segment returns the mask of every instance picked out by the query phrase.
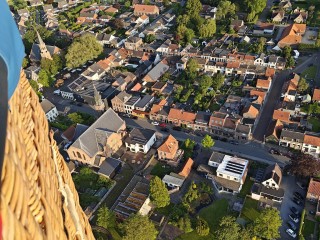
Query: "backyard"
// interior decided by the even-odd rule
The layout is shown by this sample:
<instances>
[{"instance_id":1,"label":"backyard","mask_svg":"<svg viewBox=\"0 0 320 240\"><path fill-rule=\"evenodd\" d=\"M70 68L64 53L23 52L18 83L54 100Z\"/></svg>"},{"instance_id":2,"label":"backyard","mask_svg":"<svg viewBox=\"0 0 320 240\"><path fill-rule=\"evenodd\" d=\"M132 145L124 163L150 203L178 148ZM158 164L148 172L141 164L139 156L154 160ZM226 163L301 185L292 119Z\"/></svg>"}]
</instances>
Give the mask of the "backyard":
<instances>
[{"instance_id":1,"label":"backyard","mask_svg":"<svg viewBox=\"0 0 320 240\"><path fill-rule=\"evenodd\" d=\"M255 200L248 197L245 200L240 217L250 222L255 220L258 216L259 214L258 205L258 201Z\"/></svg>"},{"instance_id":2,"label":"backyard","mask_svg":"<svg viewBox=\"0 0 320 240\"><path fill-rule=\"evenodd\" d=\"M108 191L112 186L114 183L114 181L100 175L96 174L93 170L88 167L84 167L80 169L79 173L75 174L72 175L75 186L79 194L80 205L85 210L88 206L97 204L100 200Z\"/></svg>"},{"instance_id":3,"label":"backyard","mask_svg":"<svg viewBox=\"0 0 320 240\"><path fill-rule=\"evenodd\" d=\"M311 66L309 67L305 70L302 72L301 76L305 78L306 79L314 79L316 76L317 71L317 67L315 66Z\"/></svg>"},{"instance_id":4,"label":"backyard","mask_svg":"<svg viewBox=\"0 0 320 240\"><path fill-rule=\"evenodd\" d=\"M311 234L314 234L315 224L316 223L310 220L306 219L304 220L303 231L303 235L305 238L309 238Z\"/></svg>"},{"instance_id":5,"label":"backyard","mask_svg":"<svg viewBox=\"0 0 320 240\"><path fill-rule=\"evenodd\" d=\"M168 165L158 162L153 168L154 169L152 169L150 174L154 176L157 176L162 179L166 174L168 174L173 171L172 167L171 167Z\"/></svg>"},{"instance_id":6,"label":"backyard","mask_svg":"<svg viewBox=\"0 0 320 240\"><path fill-rule=\"evenodd\" d=\"M308 123L312 124L312 131L315 132L320 132L320 124L319 119L315 118L309 118L308 121Z\"/></svg>"},{"instance_id":7,"label":"backyard","mask_svg":"<svg viewBox=\"0 0 320 240\"><path fill-rule=\"evenodd\" d=\"M249 194L250 194L251 189L254 182L252 180L251 181L249 177L247 177L243 186L242 187L242 188L239 194L238 195L239 197L244 198Z\"/></svg>"}]
</instances>

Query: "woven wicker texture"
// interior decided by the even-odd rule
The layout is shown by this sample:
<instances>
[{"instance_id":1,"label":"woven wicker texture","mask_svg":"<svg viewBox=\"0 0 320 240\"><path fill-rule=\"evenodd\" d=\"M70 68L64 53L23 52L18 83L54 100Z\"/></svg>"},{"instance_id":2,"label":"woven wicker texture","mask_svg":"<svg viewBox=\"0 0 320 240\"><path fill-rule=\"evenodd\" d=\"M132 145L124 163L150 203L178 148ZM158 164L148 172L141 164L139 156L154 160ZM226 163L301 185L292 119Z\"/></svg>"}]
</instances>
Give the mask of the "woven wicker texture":
<instances>
[{"instance_id":1,"label":"woven wicker texture","mask_svg":"<svg viewBox=\"0 0 320 240\"><path fill-rule=\"evenodd\" d=\"M50 240L59 239L94 239L88 220L81 208L79 204L79 199L70 174L68 168L59 152L51 132L50 134L47 120L38 100L37 96L30 86L23 72L21 78L13 97L9 100L10 109L8 116L7 134L4 161L1 179L2 184L1 195L1 215L3 223L3 229L2 236L4 240L26 240L30 239L35 240L46 239Z\"/></svg>"}]
</instances>

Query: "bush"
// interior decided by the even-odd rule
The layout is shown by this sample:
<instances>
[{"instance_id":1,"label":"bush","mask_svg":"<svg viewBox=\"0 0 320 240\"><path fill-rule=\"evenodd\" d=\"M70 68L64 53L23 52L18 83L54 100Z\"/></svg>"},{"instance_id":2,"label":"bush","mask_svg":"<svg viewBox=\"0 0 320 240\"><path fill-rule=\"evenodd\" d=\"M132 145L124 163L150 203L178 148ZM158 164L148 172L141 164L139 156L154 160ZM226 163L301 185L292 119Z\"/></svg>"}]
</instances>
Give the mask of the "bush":
<instances>
[{"instance_id":1,"label":"bush","mask_svg":"<svg viewBox=\"0 0 320 240\"><path fill-rule=\"evenodd\" d=\"M208 224L204 219L198 218L197 221L196 226L196 230L198 234L198 235L203 236L207 236L209 233L210 229Z\"/></svg>"}]
</instances>

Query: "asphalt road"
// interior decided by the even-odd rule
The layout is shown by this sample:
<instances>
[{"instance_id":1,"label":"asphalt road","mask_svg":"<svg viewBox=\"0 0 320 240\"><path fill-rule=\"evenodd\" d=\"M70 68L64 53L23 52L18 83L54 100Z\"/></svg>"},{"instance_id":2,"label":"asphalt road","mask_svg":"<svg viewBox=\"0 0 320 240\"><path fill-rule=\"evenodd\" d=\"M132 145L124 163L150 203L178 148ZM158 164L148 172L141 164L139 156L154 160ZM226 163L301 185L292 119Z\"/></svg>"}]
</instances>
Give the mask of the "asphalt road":
<instances>
[{"instance_id":1,"label":"asphalt road","mask_svg":"<svg viewBox=\"0 0 320 240\"><path fill-rule=\"evenodd\" d=\"M287 70L281 71L277 73L275 79L272 84L271 88L268 94L259 116L258 122L255 126L253 133L253 138L259 141L264 141L265 134L272 119L273 112L278 103L280 99L281 93L282 88L285 81L289 76L292 72L300 74L312 64L317 65L318 67L317 77L319 86L320 86L320 69L319 71L320 65L319 61L320 59L320 53L318 52L309 57L306 57L306 60L304 61L292 70Z\"/></svg>"},{"instance_id":2,"label":"asphalt road","mask_svg":"<svg viewBox=\"0 0 320 240\"><path fill-rule=\"evenodd\" d=\"M234 154L240 157L246 157L246 158L266 163L271 164L276 162L280 165L283 165L287 163L289 159L283 156L273 155L268 152L268 148L264 146L265 145L260 143L254 142L250 142L243 144L236 145L226 142L215 140L215 144L212 150L214 150L231 154ZM170 129L170 133L160 131L160 127L152 125L148 120L144 119L139 119L135 120L130 118L123 118L126 122L127 126L132 127L138 128L151 129L157 131L157 138L161 138L161 137L165 138L169 133L173 135L177 140L183 141L188 138L193 140L200 144L203 138L192 134L181 131L177 131Z\"/></svg>"}]
</instances>

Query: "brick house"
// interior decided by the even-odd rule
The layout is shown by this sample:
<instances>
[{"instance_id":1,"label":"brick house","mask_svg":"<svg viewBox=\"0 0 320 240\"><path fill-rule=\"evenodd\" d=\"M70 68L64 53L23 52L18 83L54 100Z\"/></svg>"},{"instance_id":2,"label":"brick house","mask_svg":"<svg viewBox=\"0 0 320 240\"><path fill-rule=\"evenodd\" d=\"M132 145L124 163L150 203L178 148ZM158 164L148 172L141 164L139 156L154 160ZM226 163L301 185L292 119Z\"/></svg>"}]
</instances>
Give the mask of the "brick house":
<instances>
[{"instance_id":1,"label":"brick house","mask_svg":"<svg viewBox=\"0 0 320 240\"><path fill-rule=\"evenodd\" d=\"M183 155L183 150L179 149L179 142L170 134L160 146L157 150L158 152L158 157L160 161L164 161L168 164L170 165L177 166Z\"/></svg>"},{"instance_id":2,"label":"brick house","mask_svg":"<svg viewBox=\"0 0 320 240\"><path fill-rule=\"evenodd\" d=\"M137 16L145 15L152 16L158 16L159 14L159 8L157 6L153 5L149 5L135 4L134 7L134 15Z\"/></svg>"},{"instance_id":3,"label":"brick house","mask_svg":"<svg viewBox=\"0 0 320 240\"><path fill-rule=\"evenodd\" d=\"M127 93L123 91L124 92L121 92L111 100L112 107L114 111L119 112L125 112L125 103L130 99L132 95Z\"/></svg>"}]
</instances>

